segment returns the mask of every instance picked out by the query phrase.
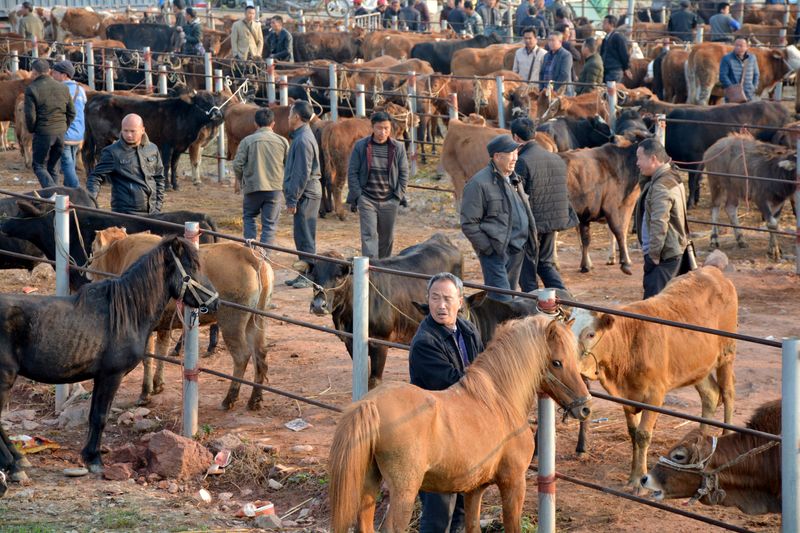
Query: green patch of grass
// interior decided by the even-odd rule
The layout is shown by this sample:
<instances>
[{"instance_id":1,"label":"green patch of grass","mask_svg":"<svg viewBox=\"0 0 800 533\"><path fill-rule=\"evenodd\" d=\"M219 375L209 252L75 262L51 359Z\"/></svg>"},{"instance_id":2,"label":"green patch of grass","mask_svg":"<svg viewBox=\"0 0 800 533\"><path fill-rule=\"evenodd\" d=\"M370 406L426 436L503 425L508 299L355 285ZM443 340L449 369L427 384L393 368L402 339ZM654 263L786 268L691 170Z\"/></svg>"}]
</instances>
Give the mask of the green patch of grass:
<instances>
[{"instance_id":1,"label":"green patch of grass","mask_svg":"<svg viewBox=\"0 0 800 533\"><path fill-rule=\"evenodd\" d=\"M0 533L55 533L61 530L61 528L57 528L50 524L37 522L29 522L17 524L10 524L0 525Z\"/></svg>"},{"instance_id":2,"label":"green patch of grass","mask_svg":"<svg viewBox=\"0 0 800 533\"><path fill-rule=\"evenodd\" d=\"M110 509L104 511L101 517L102 527L106 529L121 530L126 530L134 528L146 522L145 519L137 511L128 509Z\"/></svg>"},{"instance_id":3,"label":"green patch of grass","mask_svg":"<svg viewBox=\"0 0 800 533\"><path fill-rule=\"evenodd\" d=\"M536 533L538 530L538 524L533 523L530 517L526 515L522 517L522 525L521 523L523 533Z\"/></svg>"}]
</instances>

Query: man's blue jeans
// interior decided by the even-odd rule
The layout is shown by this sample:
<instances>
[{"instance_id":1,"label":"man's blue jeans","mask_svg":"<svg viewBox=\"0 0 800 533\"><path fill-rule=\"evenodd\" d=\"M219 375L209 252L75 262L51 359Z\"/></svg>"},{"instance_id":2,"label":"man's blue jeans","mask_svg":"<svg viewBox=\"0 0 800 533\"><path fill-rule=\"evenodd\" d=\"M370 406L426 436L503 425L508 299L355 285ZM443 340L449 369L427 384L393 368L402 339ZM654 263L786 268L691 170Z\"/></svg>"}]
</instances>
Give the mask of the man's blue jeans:
<instances>
[{"instance_id":1,"label":"man's blue jeans","mask_svg":"<svg viewBox=\"0 0 800 533\"><path fill-rule=\"evenodd\" d=\"M79 145L77 144L65 144L63 150L61 160L61 167L64 178L64 186L76 188L79 187L79 179L76 172L76 162Z\"/></svg>"},{"instance_id":2,"label":"man's blue jeans","mask_svg":"<svg viewBox=\"0 0 800 533\"><path fill-rule=\"evenodd\" d=\"M478 257L483 274L485 285L504 289L517 290L518 282L525 252L523 250L510 255L508 253L500 254L485 255L479 254ZM509 295L489 291L488 297L500 301L509 301L513 298Z\"/></svg>"},{"instance_id":3,"label":"man's blue jeans","mask_svg":"<svg viewBox=\"0 0 800 533\"><path fill-rule=\"evenodd\" d=\"M258 191L245 194L243 198L243 231L245 239L255 239L257 234L257 218L260 214L262 228L261 233L260 242L267 244L274 244L278 221L280 214L282 191L277 190L275 191Z\"/></svg>"}]
</instances>

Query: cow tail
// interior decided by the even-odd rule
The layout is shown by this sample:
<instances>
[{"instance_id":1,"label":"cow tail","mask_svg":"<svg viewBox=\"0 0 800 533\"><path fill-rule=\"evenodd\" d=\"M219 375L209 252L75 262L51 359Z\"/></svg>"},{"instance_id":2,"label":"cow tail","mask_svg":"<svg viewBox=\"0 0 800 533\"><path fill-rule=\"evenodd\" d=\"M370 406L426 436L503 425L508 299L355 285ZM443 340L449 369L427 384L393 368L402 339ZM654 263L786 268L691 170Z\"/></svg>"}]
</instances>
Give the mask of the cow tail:
<instances>
[{"instance_id":1,"label":"cow tail","mask_svg":"<svg viewBox=\"0 0 800 533\"><path fill-rule=\"evenodd\" d=\"M329 455L330 494L330 503L333 515L331 524L333 533L346 533L355 520L360 508L366 477L374 461L374 455L379 436L380 417L374 401L362 400L346 411L342 416L337 426Z\"/></svg>"},{"instance_id":2,"label":"cow tail","mask_svg":"<svg viewBox=\"0 0 800 533\"><path fill-rule=\"evenodd\" d=\"M206 215L205 217L205 221L211 231L217 233L218 231L218 227L215 220L211 217ZM216 243L221 241L217 235L209 235L212 243Z\"/></svg>"},{"instance_id":3,"label":"cow tail","mask_svg":"<svg viewBox=\"0 0 800 533\"><path fill-rule=\"evenodd\" d=\"M81 156L87 177L91 174L95 166L95 152L96 148L94 136L91 131L90 125L90 121L86 121L84 140L81 150Z\"/></svg>"},{"instance_id":4,"label":"cow tail","mask_svg":"<svg viewBox=\"0 0 800 533\"><path fill-rule=\"evenodd\" d=\"M697 104L696 100L697 96L696 93L694 77L692 69L690 67L688 59L684 64L684 74L686 82L687 90L687 99L689 104Z\"/></svg>"}]
</instances>

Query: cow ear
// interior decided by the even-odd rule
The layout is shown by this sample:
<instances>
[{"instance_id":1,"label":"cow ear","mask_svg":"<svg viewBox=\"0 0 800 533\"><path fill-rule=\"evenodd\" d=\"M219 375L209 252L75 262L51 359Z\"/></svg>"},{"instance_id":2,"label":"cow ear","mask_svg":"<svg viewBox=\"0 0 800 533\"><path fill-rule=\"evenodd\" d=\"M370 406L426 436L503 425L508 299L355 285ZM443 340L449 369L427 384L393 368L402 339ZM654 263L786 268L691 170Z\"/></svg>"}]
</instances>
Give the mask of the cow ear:
<instances>
[{"instance_id":1,"label":"cow ear","mask_svg":"<svg viewBox=\"0 0 800 533\"><path fill-rule=\"evenodd\" d=\"M22 200L18 200L17 205L21 212L28 217L38 217L44 215L44 211L32 203L28 201Z\"/></svg>"},{"instance_id":2,"label":"cow ear","mask_svg":"<svg viewBox=\"0 0 800 533\"><path fill-rule=\"evenodd\" d=\"M598 316L596 322L597 323L596 327L596 331L601 331L609 329L612 327L615 321L615 316L605 313Z\"/></svg>"}]
</instances>

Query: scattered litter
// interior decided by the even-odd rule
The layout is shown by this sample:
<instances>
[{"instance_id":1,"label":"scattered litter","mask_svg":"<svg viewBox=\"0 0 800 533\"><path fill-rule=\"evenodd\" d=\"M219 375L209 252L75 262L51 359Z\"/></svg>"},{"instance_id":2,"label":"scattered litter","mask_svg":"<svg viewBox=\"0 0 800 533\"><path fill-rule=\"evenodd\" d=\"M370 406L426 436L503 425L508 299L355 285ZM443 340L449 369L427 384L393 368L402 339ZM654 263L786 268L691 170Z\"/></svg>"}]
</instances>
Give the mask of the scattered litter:
<instances>
[{"instance_id":1,"label":"scattered litter","mask_svg":"<svg viewBox=\"0 0 800 533\"><path fill-rule=\"evenodd\" d=\"M275 490L279 490L283 488L283 486L281 483L274 479L269 479L268 481L268 485L270 489Z\"/></svg>"},{"instance_id":2,"label":"scattered litter","mask_svg":"<svg viewBox=\"0 0 800 533\"><path fill-rule=\"evenodd\" d=\"M28 294L39 291L39 289L35 287L34 287L27 286L23 287L22 291L24 294Z\"/></svg>"},{"instance_id":3,"label":"scattered litter","mask_svg":"<svg viewBox=\"0 0 800 533\"><path fill-rule=\"evenodd\" d=\"M301 418L297 418L285 424L285 426L289 429L296 432L301 431L310 427L312 427L312 425Z\"/></svg>"},{"instance_id":4,"label":"scattered litter","mask_svg":"<svg viewBox=\"0 0 800 533\"><path fill-rule=\"evenodd\" d=\"M689 420L685 420L674 427L673 429L677 429L692 423L693 422Z\"/></svg>"},{"instance_id":5,"label":"scattered litter","mask_svg":"<svg viewBox=\"0 0 800 533\"><path fill-rule=\"evenodd\" d=\"M219 475L224 473L226 467L230 465L232 461L232 455L231 451L227 449L222 449L216 455L214 461L207 471L205 476L212 475Z\"/></svg>"},{"instance_id":6,"label":"scattered litter","mask_svg":"<svg viewBox=\"0 0 800 533\"><path fill-rule=\"evenodd\" d=\"M291 452L296 453L307 453L313 451L313 446L309 445L294 445L290 450Z\"/></svg>"},{"instance_id":7,"label":"scattered litter","mask_svg":"<svg viewBox=\"0 0 800 533\"><path fill-rule=\"evenodd\" d=\"M770 335L766 337L765 336L765 340L767 340L771 341L775 340L775 337L771 335Z\"/></svg>"},{"instance_id":8,"label":"scattered litter","mask_svg":"<svg viewBox=\"0 0 800 533\"><path fill-rule=\"evenodd\" d=\"M609 419L606 417L602 417L604 418L600 418L592 420L592 423L598 423L607 422Z\"/></svg>"},{"instance_id":9,"label":"scattered litter","mask_svg":"<svg viewBox=\"0 0 800 533\"><path fill-rule=\"evenodd\" d=\"M88 469L81 467L76 468L67 468L63 470L64 475L68 477L81 477L89 474Z\"/></svg>"},{"instance_id":10,"label":"scattered litter","mask_svg":"<svg viewBox=\"0 0 800 533\"><path fill-rule=\"evenodd\" d=\"M250 517L250 518L258 516L273 515L275 514L274 506L271 502L267 501L256 500L256 501L245 504L239 510L236 514L237 517Z\"/></svg>"},{"instance_id":11,"label":"scattered litter","mask_svg":"<svg viewBox=\"0 0 800 533\"><path fill-rule=\"evenodd\" d=\"M204 503L209 503L212 501L212 497L210 493L205 489L200 489L198 493L198 499Z\"/></svg>"},{"instance_id":12,"label":"scattered litter","mask_svg":"<svg viewBox=\"0 0 800 533\"><path fill-rule=\"evenodd\" d=\"M40 452L49 449L60 449L60 444L41 436L16 435L8 437L19 451L24 454L31 454Z\"/></svg>"}]
</instances>

